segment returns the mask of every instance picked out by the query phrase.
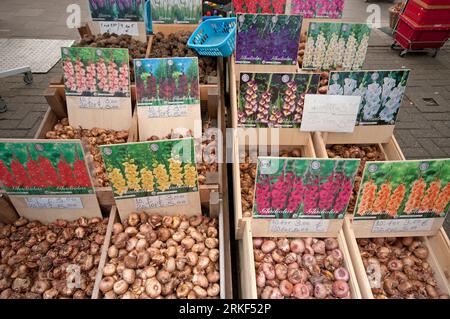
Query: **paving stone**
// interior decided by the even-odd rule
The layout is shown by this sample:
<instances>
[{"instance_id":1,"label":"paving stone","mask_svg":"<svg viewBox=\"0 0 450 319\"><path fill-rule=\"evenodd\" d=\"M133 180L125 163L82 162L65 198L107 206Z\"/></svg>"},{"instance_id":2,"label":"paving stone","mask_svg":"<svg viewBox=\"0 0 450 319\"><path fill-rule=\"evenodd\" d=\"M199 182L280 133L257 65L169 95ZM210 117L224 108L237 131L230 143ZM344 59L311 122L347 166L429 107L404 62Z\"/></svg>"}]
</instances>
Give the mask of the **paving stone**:
<instances>
[{"instance_id":1,"label":"paving stone","mask_svg":"<svg viewBox=\"0 0 450 319\"><path fill-rule=\"evenodd\" d=\"M433 127L440 132L442 136L446 137L450 137L450 121L436 121L432 122Z\"/></svg>"},{"instance_id":2,"label":"paving stone","mask_svg":"<svg viewBox=\"0 0 450 319\"><path fill-rule=\"evenodd\" d=\"M17 128L22 129L30 129L34 126L38 119L42 118L42 114L39 112L31 112L27 114L27 115L20 123L17 127Z\"/></svg>"},{"instance_id":3,"label":"paving stone","mask_svg":"<svg viewBox=\"0 0 450 319\"><path fill-rule=\"evenodd\" d=\"M441 137L441 133L439 132L435 129L431 128L432 129L414 129L410 130L411 134L414 136L419 138L424 137Z\"/></svg>"},{"instance_id":4,"label":"paving stone","mask_svg":"<svg viewBox=\"0 0 450 319\"><path fill-rule=\"evenodd\" d=\"M410 133L409 130L405 130L397 129L396 127L395 134L396 138L399 137L401 138L401 142L398 142L401 147L405 147L416 148L421 147L420 143L416 140L418 139Z\"/></svg>"},{"instance_id":5,"label":"paving stone","mask_svg":"<svg viewBox=\"0 0 450 319\"><path fill-rule=\"evenodd\" d=\"M0 138L20 138L25 137L28 131L29 130L6 130L0 129Z\"/></svg>"},{"instance_id":6,"label":"paving stone","mask_svg":"<svg viewBox=\"0 0 450 319\"><path fill-rule=\"evenodd\" d=\"M430 158L430 155L425 149L421 148L410 148L406 147L401 149L406 158L409 159L419 159Z\"/></svg>"},{"instance_id":7,"label":"paving stone","mask_svg":"<svg viewBox=\"0 0 450 319\"><path fill-rule=\"evenodd\" d=\"M432 158L444 157L447 155L445 151L444 151L434 143L433 143L432 139L428 138L418 138L417 140L422 147L429 153Z\"/></svg>"},{"instance_id":8,"label":"paving stone","mask_svg":"<svg viewBox=\"0 0 450 319\"><path fill-rule=\"evenodd\" d=\"M0 130L3 129L13 129L17 127L20 122L20 120L2 120L4 119L0 120Z\"/></svg>"},{"instance_id":9,"label":"paving stone","mask_svg":"<svg viewBox=\"0 0 450 319\"><path fill-rule=\"evenodd\" d=\"M437 145L441 147L450 147L450 138L434 138L433 140L436 144Z\"/></svg>"}]
</instances>

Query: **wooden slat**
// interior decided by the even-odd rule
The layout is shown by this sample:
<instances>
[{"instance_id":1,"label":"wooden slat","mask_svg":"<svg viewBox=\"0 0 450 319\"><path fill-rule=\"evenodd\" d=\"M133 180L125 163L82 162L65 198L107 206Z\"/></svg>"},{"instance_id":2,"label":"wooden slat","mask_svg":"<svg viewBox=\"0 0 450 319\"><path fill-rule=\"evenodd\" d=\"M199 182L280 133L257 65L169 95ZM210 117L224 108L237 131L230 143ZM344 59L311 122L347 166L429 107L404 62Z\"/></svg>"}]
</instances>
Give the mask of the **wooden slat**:
<instances>
[{"instance_id":1,"label":"wooden slat","mask_svg":"<svg viewBox=\"0 0 450 319\"><path fill-rule=\"evenodd\" d=\"M50 87L45 90L44 95L50 107L58 118L62 118L67 117L67 109L64 101L59 93L58 89Z\"/></svg>"},{"instance_id":2,"label":"wooden slat","mask_svg":"<svg viewBox=\"0 0 450 319\"><path fill-rule=\"evenodd\" d=\"M338 234L337 239L339 244L339 248L342 252L344 261L344 265L349 273L349 280L350 292L353 299L361 299L362 297L355 271L351 256L344 236L344 231L341 229Z\"/></svg>"},{"instance_id":3,"label":"wooden slat","mask_svg":"<svg viewBox=\"0 0 450 319\"><path fill-rule=\"evenodd\" d=\"M0 222L11 224L19 218L19 216L10 201L7 199L5 194L0 194Z\"/></svg>"},{"instance_id":4,"label":"wooden slat","mask_svg":"<svg viewBox=\"0 0 450 319\"><path fill-rule=\"evenodd\" d=\"M34 137L36 139L45 139L46 137L46 133L52 130L54 126L58 121L58 119L53 110L49 107L46 112L42 121Z\"/></svg>"},{"instance_id":5,"label":"wooden slat","mask_svg":"<svg viewBox=\"0 0 450 319\"><path fill-rule=\"evenodd\" d=\"M257 299L256 278L254 258L253 249L253 237L250 222L246 221L243 225L243 238L239 242L239 274L240 290L241 294L240 298L251 299Z\"/></svg>"},{"instance_id":6,"label":"wooden slat","mask_svg":"<svg viewBox=\"0 0 450 319\"><path fill-rule=\"evenodd\" d=\"M117 213L117 208L114 206L112 206L109 216L109 219L107 227L106 234L104 238L104 242L101 249L100 261L98 267L91 299L99 299L100 295L99 294L99 285L101 281L103 276L102 272L105 265L108 257L107 253L111 242L113 227L114 223L118 220Z\"/></svg>"}]
</instances>

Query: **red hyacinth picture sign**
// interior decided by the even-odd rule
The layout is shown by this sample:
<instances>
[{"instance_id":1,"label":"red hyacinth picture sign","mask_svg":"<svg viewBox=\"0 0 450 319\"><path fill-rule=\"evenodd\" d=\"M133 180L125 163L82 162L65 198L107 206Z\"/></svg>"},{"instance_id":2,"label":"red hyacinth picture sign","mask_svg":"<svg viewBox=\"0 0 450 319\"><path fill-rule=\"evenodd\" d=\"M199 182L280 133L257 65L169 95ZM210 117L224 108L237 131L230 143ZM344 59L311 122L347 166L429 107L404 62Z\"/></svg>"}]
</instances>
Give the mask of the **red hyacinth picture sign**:
<instances>
[{"instance_id":1,"label":"red hyacinth picture sign","mask_svg":"<svg viewBox=\"0 0 450 319\"><path fill-rule=\"evenodd\" d=\"M360 160L356 159L345 160L323 159L305 159L270 157L258 157L257 174L253 210L253 216L257 218L308 218L339 219L343 218L346 212Z\"/></svg>"}]
</instances>

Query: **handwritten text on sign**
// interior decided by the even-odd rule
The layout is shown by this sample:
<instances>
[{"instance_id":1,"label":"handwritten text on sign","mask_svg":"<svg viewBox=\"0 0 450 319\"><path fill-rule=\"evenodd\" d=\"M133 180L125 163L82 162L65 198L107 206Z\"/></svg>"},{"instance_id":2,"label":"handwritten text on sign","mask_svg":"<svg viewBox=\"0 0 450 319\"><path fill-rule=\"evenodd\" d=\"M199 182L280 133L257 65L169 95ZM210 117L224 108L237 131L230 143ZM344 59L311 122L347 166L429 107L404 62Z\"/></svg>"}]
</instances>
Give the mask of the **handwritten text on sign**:
<instances>
[{"instance_id":1,"label":"handwritten text on sign","mask_svg":"<svg viewBox=\"0 0 450 319\"><path fill-rule=\"evenodd\" d=\"M123 35L138 36L139 34L138 26L137 22L99 22L100 26L101 33L115 33L119 35Z\"/></svg>"},{"instance_id":2,"label":"handwritten text on sign","mask_svg":"<svg viewBox=\"0 0 450 319\"><path fill-rule=\"evenodd\" d=\"M426 231L431 230L434 222L434 218L415 218L413 219L387 220L379 220L375 221L374 226L373 224L372 232L376 233L395 232L401 232L422 231Z\"/></svg>"},{"instance_id":3,"label":"handwritten text on sign","mask_svg":"<svg viewBox=\"0 0 450 319\"><path fill-rule=\"evenodd\" d=\"M293 219L289 220L283 219L275 219L270 222L270 232L281 233L308 232L327 232L329 228L329 220L300 219Z\"/></svg>"},{"instance_id":4,"label":"handwritten text on sign","mask_svg":"<svg viewBox=\"0 0 450 319\"><path fill-rule=\"evenodd\" d=\"M25 198L26 203L28 208L41 209L82 209L83 207L82 203L81 198L77 198L73 197L69 198L59 197L55 198L29 197L31 198Z\"/></svg>"},{"instance_id":5,"label":"handwritten text on sign","mask_svg":"<svg viewBox=\"0 0 450 319\"><path fill-rule=\"evenodd\" d=\"M166 195L154 196L135 198L135 203L136 209L148 209L172 206L187 205L188 203L187 194L173 194L171 195Z\"/></svg>"},{"instance_id":6,"label":"handwritten text on sign","mask_svg":"<svg viewBox=\"0 0 450 319\"><path fill-rule=\"evenodd\" d=\"M167 106L157 106L149 107L149 112L148 117L151 118L166 118L183 117L187 116L187 105L171 105Z\"/></svg>"},{"instance_id":7,"label":"handwritten text on sign","mask_svg":"<svg viewBox=\"0 0 450 319\"><path fill-rule=\"evenodd\" d=\"M117 109L120 107L121 101L124 98L106 97L91 97L84 96L80 97L80 108L93 109Z\"/></svg>"},{"instance_id":8,"label":"handwritten text on sign","mask_svg":"<svg viewBox=\"0 0 450 319\"><path fill-rule=\"evenodd\" d=\"M361 100L361 96L342 96L338 95L334 96L329 95L307 94L305 97L303 115L301 126L301 131L343 132L353 132L355 127L357 114Z\"/></svg>"}]
</instances>

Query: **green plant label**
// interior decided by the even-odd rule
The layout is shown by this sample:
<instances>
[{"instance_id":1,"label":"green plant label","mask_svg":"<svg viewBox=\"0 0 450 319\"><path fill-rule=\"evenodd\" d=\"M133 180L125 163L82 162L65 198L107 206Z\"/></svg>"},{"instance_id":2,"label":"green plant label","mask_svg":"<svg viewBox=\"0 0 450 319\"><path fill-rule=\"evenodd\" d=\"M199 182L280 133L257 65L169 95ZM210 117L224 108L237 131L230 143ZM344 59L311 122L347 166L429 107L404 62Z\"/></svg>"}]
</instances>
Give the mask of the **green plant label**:
<instances>
[{"instance_id":1,"label":"green plant label","mask_svg":"<svg viewBox=\"0 0 450 319\"><path fill-rule=\"evenodd\" d=\"M394 125L404 96L409 75L410 70L388 70L386 71L364 71L342 72L330 72L330 78L328 92L329 95L361 96L361 102L358 113L356 125Z\"/></svg>"},{"instance_id":2,"label":"green plant label","mask_svg":"<svg viewBox=\"0 0 450 319\"><path fill-rule=\"evenodd\" d=\"M255 73L241 73L240 78L238 120L238 125L246 127L274 127L299 128L301 124L305 94L312 94L317 93L320 79L320 74L307 74Z\"/></svg>"},{"instance_id":3,"label":"green plant label","mask_svg":"<svg viewBox=\"0 0 450 319\"><path fill-rule=\"evenodd\" d=\"M4 140L0 142L0 181L4 189L10 194L50 195L55 194L93 194L93 189L92 182L86 165L81 143L80 141L71 141L57 142L36 140L34 141L6 141Z\"/></svg>"},{"instance_id":4,"label":"green plant label","mask_svg":"<svg viewBox=\"0 0 450 319\"><path fill-rule=\"evenodd\" d=\"M93 21L144 21L144 0L89 0L89 6L91 17Z\"/></svg>"},{"instance_id":5,"label":"green plant label","mask_svg":"<svg viewBox=\"0 0 450 319\"><path fill-rule=\"evenodd\" d=\"M364 171L354 214L356 219L382 219L409 218L413 217L422 218L445 217L450 209L450 159L439 160L388 162L372 162L366 163Z\"/></svg>"},{"instance_id":6,"label":"green plant label","mask_svg":"<svg viewBox=\"0 0 450 319\"><path fill-rule=\"evenodd\" d=\"M345 70L356 70L361 69L364 63L371 31L370 27L366 24L344 23L312 22L309 27L302 68L312 70L332 70L338 68Z\"/></svg>"},{"instance_id":7,"label":"green plant label","mask_svg":"<svg viewBox=\"0 0 450 319\"><path fill-rule=\"evenodd\" d=\"M152 22L158 24L196 24L200 23L202 15L202 0L151 0L151 4Z\"/></svg>"},{"instance_id":8,"label":"green plant label","mask_svg":"<svg viewBox=\"0 0 450 319\"><path fill-rule=\"evenodd\" d=\"M198 58L194 58L170 58L140 59L134 60L135 66L135 78L138 106L150 106L179 105L200 104L199 78Z\"/></svg>"},{"instance_id":9,"label":"green plant label","mask_svg":"<svg viewBox=\"0 0 450 319\"><path fill-rule=\"evenodd\" d=\"M194 138L180 139L145 142L110 145L101 146L101 151L105 164L108 176L113 188L114 195L116 199L121 199L184 193L198 191L198 181L195 161L194 144Z\"/></svg>"},{"instance_id":10,"label":"green plant label","mask_svg":"<svg viewBox=\"0 0 450 319\"><path fill-rule=\"evenodd\" d=\"M91 48L61 47L64 76L65 91L67 96L91 96L114 97L130 97L130 91L129 50L127 49Z\"/></svg>"},{"instance_id":11,"label":"green plant label","mask_svg":"<svg viewBox=\"0 0 450 319\"><path fill-rule=\"evenodd\" d=\"M277 157L259 157L257 164L257 173L253 209L253 216L257 218L304 218L343 219L352 193L353 186L360 161L359 159L342 160L326 159L301 159Z\"/></svg>"}]
</instances>

